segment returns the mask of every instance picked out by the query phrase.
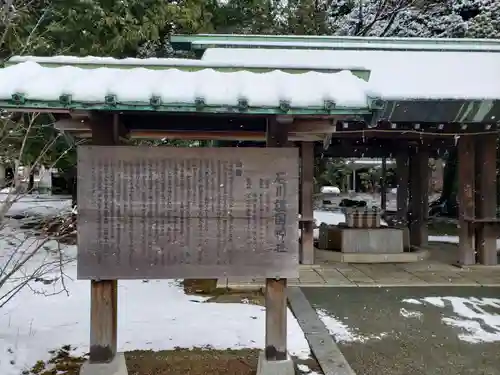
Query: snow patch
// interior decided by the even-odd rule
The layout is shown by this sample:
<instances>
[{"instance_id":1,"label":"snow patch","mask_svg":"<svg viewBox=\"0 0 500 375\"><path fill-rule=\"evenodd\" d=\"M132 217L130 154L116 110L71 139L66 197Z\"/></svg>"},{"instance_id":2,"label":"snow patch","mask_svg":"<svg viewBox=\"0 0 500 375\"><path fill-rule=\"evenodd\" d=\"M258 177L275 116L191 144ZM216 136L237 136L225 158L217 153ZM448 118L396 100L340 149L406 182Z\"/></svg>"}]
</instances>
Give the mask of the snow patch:
<instances>
[{"instance_id":1,"label":"snow patch","mask_svg":"<svg viewBox=\"0 0 500 375\"><path fill-rule=\"evenodd\" d=\"M423 304L428 304L443 309L442 315L442 322L459 330L458 338L463 341L470 343L491 343L500 341L500 299L496 298L457 297L450 296L446 297L426 297L419 300ZM451 308L451 312L444 308ZM408 300L403 301L408 303Z\"/></svg>"},{"instance_id":2,"label":"snow patch","mask_svg":"<svg viewBox=\"0 0 500 375\"><path fill-rule=\"evenodd\" d=\"M426 302L433 305L437 307L443 308L445 307L445 303L443 298L437 297L424 297L426 298L422 298L422 300L424 303Z\"/></svg>"},{"instance_id":3,"label":"snow patch","mask_svg":"<svg viewBox=\"0 0 500 375\"><path fill-rule=\"evenodd\" d=\"M315 312L317 312L318 316L326 327L331 335L333 336L336 342L341 343L345 343L360 342L362 343L373 340L380 340L389 334L387 333L374 334L366 335L362 335L358 333L350 328L344 323L337 319L324 309L319 309Z\"/></svg>"},{"instance_id":4,"label":"snow patch","mask_svg":"<svg viewBox=\"0 0 500 375\"><path fill-rule=\"evenodd\" d=\"M166 350L178 347L186 348L210 346L217 349L265 348L265 309L260 306L242 303L206 303L207 298L186 295L176 280L152 280L145 282L138 280L119 281L118 350L123 351L139 349L150 350ZM80 355L88 352L90 314L90 282L85 280L76 280L76 262L66 265L65 272L70 279L65 279L70 295L61 294L47 297L24 288L0 313L0 375L18 375L25 369L34 365L37 361L50 359L49 350L57 349L65 345L76 347L75 354ZM288 311L288 345L290 354L306 360L310 355L309 346L293 314ZM47 285L37 285L37 290L50 292L53 286ZM76 246L70 246L65 249L66 255L76 254Z\"/></svg>"},{"instance_id":5,"label":"snow patch","mask_svg":"<svg viewBox=\"0 0 500 375\"><path fill-rule=\"evenodd\" d=\"M404 299L403 302L412 304L419 305L423 304L423 303L415 299L411 299L411 298L409 299Z\"/></svg>"},{"instance_id":6,"label":"snow patch","mask_svg":"<svg viewBox=\"0 0 500 375\"><path fill-rule=\"evenodd\" d=\"M428 237L428 241L431 242L447 243L458 244L459 242L459 237L457 236L441 235L435 236L437 235L429 235Z\"/></svg>"},{"instance_id":7,"label":"snow patch","mask_svg":"<svg viewBox=\"0 0 500 375\"><path fill-rule=\"evenodd\" d=\"M458 244L459 242L459 237L457 236L443 235L439 236L428 236L428 241L431 242L447 243L454 244ZM500 239L497 239L497 249L500 249Z\"/></svg>"},{"instance_id":8,"label":"snow patch","mask_svg":"<svg viewBox=\"0 0 500 375\"><path fill-rule=\"evenodd\" d=\"M420 312L406 310L405 308L401 308L400 311L400 315L406 318L417 318L419 319L423 317L423 314Z\"/></svg>"},{"instance_id":9,"label":"snow patch","mask_svg":"<svg viewBox=\"0 0 500 375\"><path fill-rule=\"evenodd\" d=\"M41 194L31 194L17 198L15 203L12 206L7 213L8 216L54 216L71 209L71 199L66 199L66 197L59 197L51 195ZM8 192L0 192L0 206L5 202L9 195ZM8 199L12 199L12 195L11 197Z\"/></svg>"},{"instance_id":10,"label":"snow patch","mask_svg":"<svg viewBox=\"0 0 500 375\"><path fill-rule=\"evenodd\" d=\"M308 365L302 364L298 364L297 367L300 372L305 375L320 375L320 374L316 372L311 370Z\"/></svg>"}]
</instances>

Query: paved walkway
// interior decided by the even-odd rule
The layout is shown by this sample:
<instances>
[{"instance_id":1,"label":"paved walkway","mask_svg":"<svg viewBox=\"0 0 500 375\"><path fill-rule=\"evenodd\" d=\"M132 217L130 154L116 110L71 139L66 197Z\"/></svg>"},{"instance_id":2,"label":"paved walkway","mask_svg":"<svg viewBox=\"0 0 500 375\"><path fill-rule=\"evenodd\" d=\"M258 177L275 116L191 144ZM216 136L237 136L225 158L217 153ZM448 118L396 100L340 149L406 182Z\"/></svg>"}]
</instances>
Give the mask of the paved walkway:
<instances>
[{"instance_id":1,"label":"paved walkway","mask_svg":"<svg viewBox=\"0 0 500 375\"><path fill-rule=\"evenodd\" d=\"M338 289L326 288L300 288L336 342L342 354L356 374L387 375L500 375L500 309L499 288L459 288L451 287L411 288L399 287L397 288L342 288ZM303 319L302 315L298 314L298 320Z\"/></svg>"},{"instance_id":2,"label":"paved walkway","mask_svg":"<svg viewBox=\"0 0 500 375\"><path fill-rule=\"evenodd\" d=\"M312 287L361 287L398 286L500 286L500 266L476 266L468 268L462 268L434 261L427 261L418 263L398 264L353 264L337 263L300 267L300 274L298 279L289 279L289 286ZM218 287L234 289L257 289L264 286L264 279L223 278L218 280Z\"/></svg>"}]
</instances>

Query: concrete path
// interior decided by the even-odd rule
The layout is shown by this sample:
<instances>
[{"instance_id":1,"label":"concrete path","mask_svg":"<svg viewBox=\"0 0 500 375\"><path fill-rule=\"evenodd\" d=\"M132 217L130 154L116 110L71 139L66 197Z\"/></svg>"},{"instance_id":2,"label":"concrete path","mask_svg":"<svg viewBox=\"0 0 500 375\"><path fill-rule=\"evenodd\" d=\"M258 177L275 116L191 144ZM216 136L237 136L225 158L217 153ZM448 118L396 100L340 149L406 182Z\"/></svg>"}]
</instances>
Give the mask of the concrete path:
<instances>
[{"instance_id":1,"label":"concrete path","mask_svg":"<svg viewBox=\"0 0 500 375\"><path fill-rule=\"evenodd\" d=\"M384 375L500 375L500 288L443 287L427 288L401 288L301 288L303 292L329 330L350 366L358 374Z\"/></svg>"},{"instance_id":2,"label":"concrete path","mask_svg":"<svg viewBox=\"0 0 500 375\"><path fill-rule=\"evenodd\" d=\"M341 287L392 286L396 287L413 286L500 286L500 266L490 267L479 266L467 268L461 268L438 262L419 262L404 264L347 264L343 263L309 266L300 266L300 274L298 279L289 279L289 286L312 287ZM264 279L224 278L218 280L218 287L233 289L258 289L264 286Z\"/></svg>"}]
</instances>

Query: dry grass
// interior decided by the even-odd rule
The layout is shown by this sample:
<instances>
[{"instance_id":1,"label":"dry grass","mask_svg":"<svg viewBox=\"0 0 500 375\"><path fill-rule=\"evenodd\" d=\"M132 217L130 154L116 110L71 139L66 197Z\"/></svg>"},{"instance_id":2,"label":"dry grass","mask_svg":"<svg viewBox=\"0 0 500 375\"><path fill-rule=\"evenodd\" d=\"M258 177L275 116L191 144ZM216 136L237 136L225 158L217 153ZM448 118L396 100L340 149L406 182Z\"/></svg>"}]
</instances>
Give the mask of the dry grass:
<instances>
[{"instance_id":1,"label":"dry grass","mask_svg":"<svg viewBox=\"0 0 500 375\"><path fill-rule=\"evenodd\" d=\"M428 223L428 229L429 235L434 235L438 236L443 235L458 236L458 228L456 222L449 222L442 220L430 220Z\"/></svg>"},{"instance_id":2,"label":"dry grass","mask_svg":"<svg viewBox=\"0 0 500 375\"><path fill-rule=\"evenodd\" d=\"M180 349L157 351L145 351L141 350L126 352L125 356L129 375L256 375L258 356L260 351L256 349L228 350L216 350L208 348ZM69 345L59 350L52 352L53 358L47 362L40 361L36 363L30 371L26 371L23 375L78 375L82 364L88 356L79 357L71 356ZM311 370L322 373L315 359L302 360L294 359L294 363L306 365Z\"/></svg>"},{"instance_id":3,"label":"dry grass","mask_svg":"<svg viewBox=\"0 0 500 375\"><path fill-rule=\"evenodd\" d=\"M198 348L193 350L183 349L156 352L150 351L134 351L126 353L127 366L130 375L168 375L172 374L179 375L254 375L257 367L258 350L243 349L243 350L222 350L202 349Z\"/></svg>"},{"instance_id":4,"label":"dry grass","mask_svg":"<svg viewBox=\"0 0 500 375\"><path fill-rule=\"evenodd\" d=\"M80 370L81 365L86 361L87 356L80 357L71 355L70 353L72 349L68 344L60 349L55 351L50 351L51 358L48 362L39 361L34 365L30 371L23 372L23 375L78 375Z\"/></svg>"},{"instance_id":5,"label":"dry grass","mask_svg":"<svg viewBox=\"0 0 500 375\"><path fill-rule=\"evenodd\" d=\"M223 288L217 288L217 280L215 279L198 280L194 279L186 279L181 282L184 292L188 295L200 295L205 297L209 297L206 302L227 303L246 303L264 306L265 304L264 294L260 291L251 291L231 290Z\"/></svg>"}]
</instances>

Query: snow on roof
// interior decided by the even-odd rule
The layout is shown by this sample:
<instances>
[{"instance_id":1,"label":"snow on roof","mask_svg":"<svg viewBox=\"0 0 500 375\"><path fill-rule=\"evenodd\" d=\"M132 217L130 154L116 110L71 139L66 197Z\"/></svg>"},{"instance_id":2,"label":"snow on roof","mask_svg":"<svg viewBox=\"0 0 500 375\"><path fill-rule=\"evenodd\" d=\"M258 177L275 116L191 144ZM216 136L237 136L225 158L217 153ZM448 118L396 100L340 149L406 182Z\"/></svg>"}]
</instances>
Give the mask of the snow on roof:
<instances>
[{"instance_id":1,"label":"snow on roof","mask_svg":"<svg viewBox=\"0 0 500 375\"><path fill-rule=\"evenodd\" d=\"M481 52L500 52L500 44L485 45L477 43L469 43L444 45L439 43L430 44L416 43L410 40L402 41L393 44L382 41L351 41L344 39L345 40L319 41L265 40L261 41L247 40L203 40L191 42L194 47L201 49L212 47L242 47L265 48L269 49L276 48L310 49L341 50L382 50L405 51L455 51L470 52L474 51Z\"/></svg>"},{"instance_id":2,"label":"snow on roof","mask_svg":"<svg viewBox=\"0 0 500 375\"><path fill-rule=\"evenodd\" d=\"M149 102L153 96L159 96L164 104L185 103L193 103L199 98L203 98L206 105L238 105L239 99L247 99L249 107L278 107L283 99L289 101L291 107L323 107L326 101L334 101L337 107L358 108L367 108L370 97L376 97L377 93L369 89L368 84L348 71L343 71L336 73L324 73L312 72L300 74L292 74L279 71L264 73L254 73L246 71L230 72L218 72L211 69L189 72L176 69L160 70L141 68L124 69L108 68L84 69L70 66L56 67L44 67L32 61L28 61L0 69L0 99L10 100L14 94L23 94L26 100L59 101L60 95L71 95L72 102L102 103L107 95L115 95L118 103L134 103Z\"/></svg>"},{"instance_id":3,"label":"snow on roof","mask_svg":"<svg viewBox=\"0 0 500 375\"><path fill-rule=\"evenodd\" d=\"M393 100L432 99L462 99L475 100L500 99L500 53L478 52L443 52L389 51L315 50L282 49L212 48L206 50L202 60L209 62L224 61L235 64L244 61L248 63L270 62L282 66L289 64L306 68L320 66L332 69L339 67L346 69L362 66L371 71L369 82L371 89L381 93L383 99Z\"/></svg>"},{"instance_id":4,"label":"snow on roof","mask_svg":"<svg viewBox=\"0 0 500 375\"><path fill-rule=\"evenodd\" d=\"M115 65L135 65L148 66L197 65L203 66L205 64L202 61L193 59L169 58L125 58L121 59L110 57L87 56L83 57L62 55L54 56L35 56L27 55L25 56L13 56L7 61L10 63L16 63L30 61L36 62L42 64L46 63L63 64Z\"/></svg>"},{"instance_id":5,"label":"snow on roof","mask_svg":"<svg viewBox=\"0 0 500 375\"><path fill-rule=\"evenodd\" d=\"M198 34L181 34L173 35L172 38L182 37L191 40L219 40L223 39L240 40L256 39L263 40L294 40L337 41L347 41L345 40L364 42L379 42L396 43L400 42L407 43L432 44L443 44L447 45L460 44L473 44L500 45L500 39L470 38L443 38L421 37L389 37L367 36L352 36L330 35L289 35L243 34L220 34L200 33Z\"/></svg>"},{"instance_id":6,"label":"snow on roof","mask_svg":"<svg viewBox=\"0 0 500 375\"><path fill-rule=\"evenodd\" d=\"M173 35L170 39L172 47L182 49L205 49L211 46L229 46L234 47L238 46L256 48L278 48L282 47L309 49L356 49L360 50L373 49L404 50L416 50L423 51L427 50L456 51L500 51L500 40L496 39L441 38L389 37L326 36L294 35L253 35L231 34L196 34L194 35Z\"/></svg>"},{"instance_id":7,"label":"snow on roof","mask_svg":"<svg viewBox=\"0 0 500 375\"><path fill-rule=\"evenodd\" d=\"M266 61L246 62L248 61L239 62L235 64L230 61L210 61L195 59L171 58L122 58L122 59L110 57L87 56L83 57L62 55L54 56L35 56L27 55L25 56L13 56L6 62L6 66L13 65L22 62L31 61L45 66L50 65L54 66L69 65L74 65L82 67L86 66L91 67L101 67L105 66L114 67L124 67L131 68L135 67L156 68L175 68L190 67L202 69L205 68L226 68L249 69L253 68L268 69L301 69L308 70L299 65L295 66L287 63L284 68L281 64L276 64ZM314 70L333 70L326 63L324 67L320 65L315 67ZM354 66L349 70L367 70L360 66Z\"/></svg>"}]
</instances>

